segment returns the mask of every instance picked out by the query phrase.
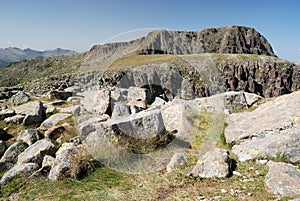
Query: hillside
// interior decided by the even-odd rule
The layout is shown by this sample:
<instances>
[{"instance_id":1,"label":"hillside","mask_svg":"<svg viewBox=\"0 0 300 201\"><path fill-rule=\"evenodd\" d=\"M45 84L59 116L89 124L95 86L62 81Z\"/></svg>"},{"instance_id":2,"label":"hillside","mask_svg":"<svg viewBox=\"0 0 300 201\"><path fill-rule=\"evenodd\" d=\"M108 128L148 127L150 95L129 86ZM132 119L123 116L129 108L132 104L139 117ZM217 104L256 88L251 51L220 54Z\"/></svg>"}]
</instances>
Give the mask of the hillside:
<instances>
[{"instance_id":1,"label":"hillside","mask_svg":"<svg viewBox=\"0 0 300 201\"><path fill-rule=\"evenodd\" d=\"M8 48L0 49L0 67L4 66L12 62L16 62L25 60L29 60L33 59L50 57L57 56L68 55L77 53L75 51L58 48L54 50L50 50L40 51L33 50L28 48L23 50L15 47L10 47Z\"/></svg>"}]
</instances>

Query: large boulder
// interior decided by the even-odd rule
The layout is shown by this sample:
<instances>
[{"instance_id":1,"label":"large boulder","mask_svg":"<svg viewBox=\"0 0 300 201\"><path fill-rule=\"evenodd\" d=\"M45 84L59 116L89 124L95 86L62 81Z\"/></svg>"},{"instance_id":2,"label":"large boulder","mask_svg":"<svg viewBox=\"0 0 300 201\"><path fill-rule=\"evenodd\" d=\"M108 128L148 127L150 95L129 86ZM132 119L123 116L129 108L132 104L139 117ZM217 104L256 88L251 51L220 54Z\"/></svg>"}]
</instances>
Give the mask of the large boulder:
<instances>
[{"instance_id":1,"label":"large boulder","mask_svg":"<svg viewBox=\"0 0 300 201\"><path fill-rule=\"evenodd\" d=\"M17 141L22 141L28 144L29 145L31 145L37 141L40 140L41 136L41 132L40 134L39 130L33 129L29 129L27 130L21 131L18 136Z\"/></svg>"},{"instance_id":2,"label":"large boulder","mask_svg":"<svg viewBox=\"0 0 300 201\"><path fill-rule=\"evenodd\" d=\"M50 170L48 177L51 181L57 180L63 176L70 176L70 170L73 168L77 168L74 166L78 165L79 156L84 150L84 149L83 145L76 145L73 143L64 143L59 149L56 153L56 156L53 164Z\"/></svg>"},{"instance_id":3,"label":"large boulder","mask_svg":"<svg viewBox=\"0 0 300 201\"><path fill-rule=\"evenodd\" d=\"M130 106L122 103L117 102L117 103L114 104L114 107L111 118L114 119L116 119L126 117L130 115L131 113Z\"/></svg>"},{"instance_id":4,"label":"large boulder","mask_svg":"<svg viewBox=\"0 0 300 201\"><path fill-rule=\"evenodd\" d=\"M33 162L39 165L41 165L44 156L47 155L53 155L56 149L55 146L50 140L46 139L43 139L36 142L24 150L18 157L17 164L27 163L29 162Z\"/></svg>"},{"instance_id":5,"label":"large boulder","mask_svg":"<svg viewBox=\"0 0 300 201\"><path fill-rule=\"evenodd\" d=\"M271 194L285 196L299 196L300 194L300 170L296 167L290 164L285 163L281 162L277 162L269 161L267 164L269 168L269 172L267 174L265 178L265 186L266 188Z\"/></svg>"},{"instance_id":6,"label":"large boulder","mask_svg":"<svg viewBox=\"0 0 300 201\"><path fill-rule=\"evenodd\" d=\"M196 165L190 174L196 177L207 178L214 178L212 177L222 178L230 176L230 175L232 171L231 167L232 161L227 150L223 149L216 148L210 151L209 151L200 157Z\"/></svg>"},{"instance_id":7,"label":"large boulder","mask_svg":"<svg viewBox=\"0 0 300 201\"><path fill-rule=\"evenodd\" d=\"M102 90L94 91L85 91L85 92L81 94L84 98L83 99L83 105L86 110L91 113L98 114L96 115L101 115L107 113L108 110L110 105L110 91L106 89L100 89Z\"/></svg>"},{"instance_id":8,"label":"large boulder","mask_svg":"<svg viewBox=\"0 0 300 201\"><path fill-rule=\"evenodd\" d=\"M226 142L234 145L232 150L238 157L240 161L250 160L258 158L267 158L280 156L284 157L292 163L296 163L300 161L300 138L299 134L300 128L300 106L300 91L279 97L274 100L261 105L255 110L251 112L232 114L227 119L229 126L226 127L225 132Z\"/></svg>"},{"instance_id":9,"label":"large boulder","mask_svg":"<svg viewBox=\"0 0 300 201\"><path fill-rule=\"evenodd\" d=\"M15 111L11 109L4 109L6 110L1 110L0 113L0 120L4 120L4 119L15 115Z\"/></svg>"},{"instance_id":10,"label":"large boulder","mask_svg":"<svg viewBox=\"0 0 300 201\"><path fill-rule=\"evenodd\" d=\"M71 114L65 113L57 113L51 116L42 123L40 127L41 129L46 130L52 127L57 125L60 122L72 116Z\"/></svg>"},{"instance_id":11,"label":"large boulder","mask_svg":"<svg viewBox=\"0 0 300 201\"><path fill-rule=\"evenodd\" d=\"M129 87L128 91L128 95L127 99L129 102L130 103L135 103L140 102L145 105L146 105L152 101L153 97L151 93L148 89L144 88L136 87Z\"/></svg>"},{"instance_id":12,"label":"large boulder","mask_svg":"<svg viewBox=\"0 0 300 201\"><path fill-rule=\"evenodd\" d=\"M10 146L8 148L4 153L0 160L0 162L11 163L15 163L17 162L17 158L19 154L23 152L28 146L25 142L19 141L16 142Z\"/></svg>"},{"instance_id":13,"label":"large boulder","mask_svg":"<svg viewBox=\"0 0 300 201\"><path fill-rule=\"evenodd\" d=\"M20 105L27 102L31 100L31 97L29 95L22 91L19 91L19 92L12 96L10 99L11 104L16 106L19 105Z\"/></svg>"},{"instance_id":14,"label":"large boulder","mask_svg":"<svg viewBox=\"0 0 300 201\"><path fill-rule=\"evenodd\" d=\"M17 114L20 114L25 115L23 122L25 126L35 124L40 124L43 120L44 112L44 108L42 102L38 100L39 101L34 101L23 104L19 106L13 107L13 108Z\"/></svg>"},{"instance_id":15,"label":"large boulder","mask_svg":"<svg viewBox=\"0 0 300 201\"><path fill-rule=\"evenodd\" d=\"M20 164L16 165L8 171L3 175L0 181L0 186L6 185L8 183L14 179L18 177L27 175L34 172L34 171L38 169L38 165L34 163L23 163L25 164Z\"/></svg>"}]
</instances>

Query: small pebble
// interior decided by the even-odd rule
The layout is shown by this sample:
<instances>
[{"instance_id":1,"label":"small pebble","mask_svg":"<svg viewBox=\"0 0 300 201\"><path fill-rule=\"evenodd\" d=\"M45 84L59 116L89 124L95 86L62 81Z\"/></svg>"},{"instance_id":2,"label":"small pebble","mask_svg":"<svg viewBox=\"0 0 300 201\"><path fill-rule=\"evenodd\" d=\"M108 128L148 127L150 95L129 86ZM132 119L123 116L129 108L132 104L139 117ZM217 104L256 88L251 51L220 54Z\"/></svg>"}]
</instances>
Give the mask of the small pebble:
<instances>
[{"instance_id":1,"label":"small pebble","mask_svg":"<svg viewBox=\"0 0 300 201\"><path fill-rule=\"evenodd\" d=\"M239 172L235 171L231 172L234 173L232 174L240 177L243 175Z\"/></svg>"},{"instance_id":2,"label":"small pebble","mask_svg":"<svg viewBox=\"0 0 300 201\"><path fill-rule=\"evenodd\" d=\"M221 189L222 194L223 193L227 193L227 190L223 189Z\"/></svg>"}]
</instances>

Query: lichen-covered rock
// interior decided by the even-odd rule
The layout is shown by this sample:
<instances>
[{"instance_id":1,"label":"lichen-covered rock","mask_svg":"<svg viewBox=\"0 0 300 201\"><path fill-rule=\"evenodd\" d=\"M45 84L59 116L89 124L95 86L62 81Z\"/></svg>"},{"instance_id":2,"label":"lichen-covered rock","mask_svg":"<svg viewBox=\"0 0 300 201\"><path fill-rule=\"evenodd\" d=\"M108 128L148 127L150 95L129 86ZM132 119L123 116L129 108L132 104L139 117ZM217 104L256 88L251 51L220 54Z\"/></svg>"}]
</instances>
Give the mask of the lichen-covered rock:
<instances>
[{"instance_id":1,"label":"lichen-covered rock","mask_svg":"<svg viewBox=\"0 0 300 201\"><path fill-rule=\"evenodd\" d=\"M16 142L10 146L8 148L4 153L0 160L0 162L12 163L16 163L17 162L17 158L19 154L23 152L28 146L25 142L21 141L18 141Z\"/></svg>"},{"instance_id":2,"label":"lichen-covered rock","mask_svg":"<svg viewBox=\"0 0 300 201\"><path fill-rule=\"evenodd\" d=\"M296 167L290 164L285 163L281 162L277 162L269 161L267 164L269 168L269 172L267 174L265 178L265 186L266 188L271 194L285 196L299 196L300 194L300 170Z\"/></svg>"},{"instance_id":3,"label":"lichen-covered rock","mask_svg":"<svg viewBox=\"0 0 300 201\"><path fill-rule=\"evenodd\" d=\"M217 177L218 178L228 177L231 173L231 165L232 161L227 150L223 149L216 148L210 151L209 151L200 157L196 165L192 171L191 174L196 177L207 178Z\"/></svg>"},{"instance_id":4,"label":"lichen-covered rock","mask_svg":"<svg viewBox=\"0 0 300 201\"><path fill-rule=\"evenodd\" d=\"M59 149L56 153L54 164L53 164L49 173L48 178L53 181L58 179L63 176L70 176L70 170L71 168L75 168L74 166L78 165L78 159L79 161L78 155L84 151L84 149L83 145L76 145L73 143L64 143Z\"/></svg>"},{"instance_id":5,"label":"lichen-covered rock","mask_svg":"<svg viewBox=\"0 0 300 201\"><path fill-rule=\"evenodd\" d=\"M188 159L187 155L184 153L175 153L172 157L168 164L166 168L167 172L172 172L175 167L179 165L184 165Z\"/></svg>"},{"instance_id":6,"label":"lichen-covered rock","mask_svg":"<svg viewBox=\"0 0 300 201\"><path fill-rule=\"evenodd\" d=\"M21 153L20 153L18 157L17 164L27 163L29 162L33 162L39 165L41 165L43 160L43 157L46 155L53 155L56 149L54 145L50 140L46 139L43 139L36 142L27 148Z\"/></svg>"},{"instance_id":7,"label":"lichen-covered rock","mask_svg":"<svg viewBox=\"0 0 300 201\"><path fill-rule=\"evenodd\" d=\"M82 96L84 96L83 101L83 105L85 109L89 112L94 114L101 115L106 113L110 105L110 91L106 89L101 89L103 90L93 91L86 91L82 93Z\"/></svg>"},{"instance_id":8,"label":"lichen-covered rock","mask_svg":"<svg viewBox=\"0 0 300 201\"><path fill-rule=\"evenodd\" d=\"M249 160L259 158L266 158L275 157L279 155L284 157L292 163L296 163L300 161L300 138L299 134L300 126L300 106L300 91L279 97L274 100L261 105L255 110L251 112L243 113L231 114L227 120L229 124L225 130L226 141L229 143L235 144L232 150L238 157L240 161Z\"/></svg>"},{"instance_id":9,"label":"lichen-covered rock","mask_svg":"<svg viewBox=\"0 0 300 201\"><path fill-rule=\"evenodd\" d=\"M16 165L5 173L2 177L0 181L0 186L6 185L8 183L14 179L18 177L27 175L34 172L34 171L38 169L38 165L34 163L25 163L23 164L18 164Z\"/></svg>"},{"instance_id":10,"label":"lichen-covered rock","mask_svg":"<svg viewBox=\"0 0 300 201\"><path fill-rule=\"evenodd\" d=\"M40 132L39 131L39 130L32 129L28 129L28 130L21 131L18 136L17 141L22 141L26 143L30 146L31 145L37 141L40 140L41 136Z\"/></svg>"},{"instance_id":11,"label":"lichen-covered rock","mask_svg":"<svg viewBox=\"0 0 300 201\"><path fill-rule=\"evenodd\" d=\"M71 114L65 113L57 113L51 116L47 119L41 124L40 128L44 130L50 129L51 127L55 126L60 122L72 116Z\"/></svg>"},{"instance_id":12,"label":"lichen-covered rock","mask_svg":"<svg viewBox=\"0 0 300 201\"><path fill-rule=\"evenodd\" d=\"M19 91L19 92L12 96L10 99L11 104L16 106L19 105L23 104L29 101L30 101L31 97L29 95L22 91Z\"/></svg>"}]
</instances>

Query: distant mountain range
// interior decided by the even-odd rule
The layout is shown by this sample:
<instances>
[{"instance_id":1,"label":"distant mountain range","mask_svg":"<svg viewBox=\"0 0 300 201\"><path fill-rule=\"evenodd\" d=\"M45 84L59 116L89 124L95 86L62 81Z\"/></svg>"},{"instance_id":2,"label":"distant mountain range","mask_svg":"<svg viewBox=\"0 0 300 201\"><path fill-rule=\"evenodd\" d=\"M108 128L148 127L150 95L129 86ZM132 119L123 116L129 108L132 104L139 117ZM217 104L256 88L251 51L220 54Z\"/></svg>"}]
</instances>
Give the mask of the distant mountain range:
<instances>
[{"instance_id":1,"label":"distant mountain range","mask_svg":"<svg viewBox=\"0 0 300 201\"><path fill-rule=\"evenodd\" d=\"M53 50L39 51L33 50L28 48L23 50L19 48L14 47L10 47L8 48L3 48L5 49L0 48L0 67L4 66L12 62L22 61L27 60L33 59L50 57L54 56L58 56L75 54L76 52L71 50L67 50L59 48Z\"/></svg>"}]
</instances>

